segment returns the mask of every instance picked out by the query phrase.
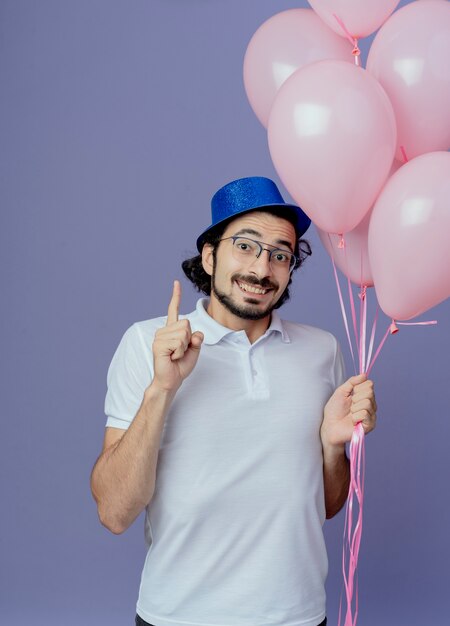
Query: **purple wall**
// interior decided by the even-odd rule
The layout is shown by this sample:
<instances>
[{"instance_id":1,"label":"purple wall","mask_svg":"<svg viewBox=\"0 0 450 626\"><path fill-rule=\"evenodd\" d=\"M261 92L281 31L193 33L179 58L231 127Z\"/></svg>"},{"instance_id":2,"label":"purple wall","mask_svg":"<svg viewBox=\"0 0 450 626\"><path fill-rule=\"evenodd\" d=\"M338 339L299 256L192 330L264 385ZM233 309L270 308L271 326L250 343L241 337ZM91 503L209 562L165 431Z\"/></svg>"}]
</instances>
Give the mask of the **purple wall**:
<instances>
[{"instance_id":1,"label":"purple wall","mask_svg":"<svg viewBox=\"0 0 450 626\"><path fill-rule=\"evenodd\" d=\"M138 586L145 553L142 515L123 536L113 536L99 524L89 488L89 473L101 449L105 420L103 409L108 364L124 330L135 321L165 314L173 277L181 277L180 262L193 249L196 237L209 223L209 201L214 190L231 179L249 175L276 177L269 155L265 132L248 105L242 82L242 60L250 37L265 19L286 8L305 6L307 2L223 0L3 0L0 6L0 47L1 243L3 287L2 396L0 623L4 625L124 626L133 622ZM365 523L360 559L360 626L420 626L447 623L450 606L448 579L450 512L448 442L450 434L449 403L450 301L425 314L424 319L439 319L439 326L404 328L389 340L374 370L379 408L378 428L367 440ZM330 262L314 231L310 233L314 254L296 278L293 299L283 310L284 317L329 329L337 335L348 357L348 352ZM335 625L342 579L340 568L343 512L325 525L330 559L328 615ZM197 296L184 280L183 311L191 311ZM430 254L418 244L418 255Z\"/></svg>"}]
</instances>

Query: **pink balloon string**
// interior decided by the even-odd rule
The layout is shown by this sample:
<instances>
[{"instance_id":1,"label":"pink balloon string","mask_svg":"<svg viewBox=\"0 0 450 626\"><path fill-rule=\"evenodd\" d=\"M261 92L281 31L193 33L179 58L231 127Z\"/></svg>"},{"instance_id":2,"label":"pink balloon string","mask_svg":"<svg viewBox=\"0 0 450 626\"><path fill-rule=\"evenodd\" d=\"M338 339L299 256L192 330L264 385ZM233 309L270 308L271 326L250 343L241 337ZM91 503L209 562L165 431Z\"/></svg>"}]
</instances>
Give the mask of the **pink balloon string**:
<instances>
[{"instance_id":1,"label":"pink balloon string","mask_svg":"<svg viewBox=\"0 0 450 626\"><path fill-rule=\"evenodd\" d=\"M365 461L364 430L360 422L354 427L349 449L350 473L350 484L346 507L342 559L342 565L346 604L346 612L344 626L356 626L358 614L358 591L356 574L362 533L364 486L364 465ZM363 283L363 261L361 255L361 265L359 327L359 334L357 328L356 313L352 287L349 277L347 251L344 245L345 262L347 269L348 290L359 360L359 372L363 373L365 369L366 352L367 294L367 288ZM357 502L356 519L354 523L354 507ZM339 611L339 626L341 622L341 605ZM341 287L337 281L338 293ZM341 308L345 317L345 308ZM372 327L372 336L375 331ZM353 608L353 597L355 601Z\"/></svg>"},{"instance_id":2,"label":"pink balloon string","mask_svg":"<svg viewBox=\"0 0 450 626\"><path fill-rule=\"evenodd\" d=\"M343 542L342 565L346 604L346 610L344 626L356 626L358 614L358 597L357 568L362 534L363 514L365 458L365 436L362 424L358 423L354 428L349 448L350 476L350 482L345 514L345 521ZM360 303L359 334L357 330L356 309L350 279L347 279L350 304L359 361L359 370L361 374L366 370L367 362L372 367L380 352L389 333L389 328L379 346L372 361L370 362L374 344L376 328L379 310L377 309L371 332L369 351L366 364L365 346L366 342L367 312L367 286L362 282L363 264L361 257ZM333 255L331 257L342 314L352 357L354 369L356 374L356 368L353 349L344 301ZM343 234L341 240L348 268L347 253ZM342 601L341 597L339 612L339 626L341 625Z\"/></svg>"},{"instance_id":3,"label":"pink balloon string","mask_svg":"<svg viewBox=\"0 0 450 626\"><path fill-rule=\"evenodd\" d=\"M377 303L377 307L372 326L371 334L368 352L367 360L367 364L370 364L372 355L375 337L376 330L379 311L380 310L378 305ZM367 368L367 374L369 370Z\"/></svg>"},{"instance_id":4,"label":"pink balloon string","mask_svg":"<svg viewBox=\"0 0 450 626\"><path fill-rule=\"evenodd\" d=\"M357 328L357 323L356 310L350 278L349 279L348 264L347 249L348 248L344 247L344 252L347 274L347 283L349 298L350 307L352 319L354 334L355 338L356 348L359 355L360 349L360 345L359 336ZM356 368L355 371L356 374Z\"/></svg>"},{"instance_id":5,"label":"pink balloon string","mask_svg":"<svg viewBox=\"0 0 450 626\"><path fill-rule=\"evenodd\" d=\"M350 487L346 507L342 561L345 594L347 607L345 617L344 626L356 626L358 614L358 585L356 573L362 534L364 489L365 453L365 434L362 426L359 422L355 427L349 449L350 465ZM339 624L341 624L341 602L339 613Z\"/></svg>"},{"instance_id":6,"label":"pink balloon string","mask_svg":"<svg viewBox=\"0 0 450 626\"><path fill-rule=\"evenodd\" d=\"M358 39L351 34L346 27L344 23L338 15L333 13L333 16L341 27L343 31L347 38L353 46L352 53L354 57L355 64L360 67L360 50L358 46Z\"/></svg>"},{"instance_id":7,"label":"pink balloon string","mask_svg":"<svg viewBox=\"0 0 450 626\"><path fill-rule=\"evenodd\" d=\"M401 145L400 148L400 150L402 154L404 161L405 164L406 162L407 164L408 160L405 149L403 145Z\"/></svg>"},{"instance_id":8,"label":"pink balloon string","mask_svg":"<svg viewBox=\"0 0 450 626\"><path fill-rule=\"evenodd\" d=\"M411 322L400 322L396 321L396 324L401 325L409 326L424 325L434 325L438 323L437 320L429 320L431 321Z\"/></svg>"},{"instance_id":9,"label":"pink balloon string","mask_svg":"<svg viewBox=\"0 0 450 626\"><path fill-rule=\"evenodd\" d=\"M395 320L392 320L387 329L385 334L382 339L380 343L372 361L368 358L369 365L367 369L367 375L369 375L372 368L389 334L395 334L400 331L396 325L415 326L430 325L434 325L438 323L437 320L433 320L417 322L399 322ZM378 316L378 309L377 314Z\"/></svg>"},{"instance_id":10,"label":"pink balloon string","mask_svg":"<svg viewBox=\"0 0 450 626\"><path fill-rule=\"evenodd\" d=\"M365 436L363 426L359 422L354 429L349 449L350 473L350 483L345 515L345 521L342 560L342 565L346 604L346 610L344 626L356 626L358 615L358 584L356 575L362 534L364 489L365 449ZM348 278L349 298L359 359L359 369L360 373L364 372L371 358L374 344L377 321L379 311L377 310L371 331L369 350L366 363L367 305L367 286L363 284L363 261L361 255L361 262L359 334L357 330L356 311L351 283ZM340 285L333 258L332 258L337 287L341 304L341 309L345 325L348 326ZM339 626L341 622L342 608L342 597L339 612ZM378 349L373 361L372 366L381 350L382 343ZM351 352L353 356L353 349L351 345L350 334L347 332ZM344 252L348 268L347 251L344 244Z\"/></svg>"},{"instance_id":11,"label":"pink balloon string","mask_svg":"<svg viewBox=\"0 0 450 626\"><path fill-rule=\"evenodd\" d=\"M359 295L360 299L360 327L361 331L360 342L360 373L365 372L366 345L366 331L367 309L366 286L361 286L361 291Z\"/></svg>"},{"instance_id":12,"label":"pink balloon string","mask_svg":"<svg viewBox=\"0 0 450 626\"><path fill-rule=\"evenodd\" d=\"M357 327L357 321L355 301L353 296L353 292L350 279L347 277L347 283L349 295L349 300L352 318L354 333L355 337L356 349L359 355L360 348L359 337ZM356 369L355 372L356 374Z\"/></svg>"},{"instance_id":13,"label":"pink balloon string","mask_svg":"<svg viewBox=\"0 0 450 626\"><path fill-rule=\"evenodd\" d=\"M365 432L360 422L354 428L349 448L350 478L349 491L346 504L342 559L343 585L345 592L346 607L345 620L343 626L356 626L358 614L358 591L357 568L362 534L364 489L365 459ZM369 375L389 335L398 332L398 325L426 325L437 324L436 320L420 322L398 322L391 320L373 356L377 324L380 309L378 303L370 334L369 348L366 356L368 295L367 286L363 284L363 260L361 254L361 264L359 328L358 333L356 310L351 283L349 278L347 252L344 235L341 234L338 247L344 251L347 269L347 279L351 312L359 362L359 372ZM341 310L355 372L356 368L354 353L346 310L333 254L332 251L331 257ZM341 626L342 610L342 595L339 608L338 626ZM333 250L330 234L328 234L331 250Z\"/></svg>"},{"instance_id":14,"label":"pink balloon string","mask_svg":"<svg viewBox=\"0 0 450 626\"><path fill-rule=\"evenodd\" d=\"M389 325L382 339L381 340L377 349L374 356L367 369L367 375L369 376L371 370L380 353L383 346L389 335L389 334L393 334L391 329L391 325Z\"/></svg>"},{"instance_id":15,"label":"pink balloon string","mask_svg":"<svg viewBox=\"0 0 450 626\"><path fill-rule=\"evenodd\" d=\"M343 298L336 267L334 259L333 254L331 254L331 258L332 262L335 279L337 287L339 300L344 324L350 349L351 356L353 362L354 370L356 373L356 368L352 342L350 336L349 327L345 308ZM328 236L330 244L332 250L332 244L330 235L328 232Z\"/></svg>"}]
</instances>

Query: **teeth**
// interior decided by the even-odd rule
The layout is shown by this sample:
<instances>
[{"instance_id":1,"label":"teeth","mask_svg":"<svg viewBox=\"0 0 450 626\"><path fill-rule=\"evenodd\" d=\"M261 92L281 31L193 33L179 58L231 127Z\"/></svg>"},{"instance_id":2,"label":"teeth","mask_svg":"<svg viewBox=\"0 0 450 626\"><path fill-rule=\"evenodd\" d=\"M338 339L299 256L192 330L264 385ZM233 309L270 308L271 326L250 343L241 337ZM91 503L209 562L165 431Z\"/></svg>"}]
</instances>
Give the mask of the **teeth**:
<instances>
[{"instance_id":1,"label":"teeth","mask_svg":"<svg viewBox=\"0 0 450 626\"><path fill-rule=\"evenodd\" d=\"M264 294L268 291L267 290L258 288L254 286L250 286L250 285L244 283L238 282L238 285L245 291L246 291L258 294Z\"/></svg>"}]
</instances>

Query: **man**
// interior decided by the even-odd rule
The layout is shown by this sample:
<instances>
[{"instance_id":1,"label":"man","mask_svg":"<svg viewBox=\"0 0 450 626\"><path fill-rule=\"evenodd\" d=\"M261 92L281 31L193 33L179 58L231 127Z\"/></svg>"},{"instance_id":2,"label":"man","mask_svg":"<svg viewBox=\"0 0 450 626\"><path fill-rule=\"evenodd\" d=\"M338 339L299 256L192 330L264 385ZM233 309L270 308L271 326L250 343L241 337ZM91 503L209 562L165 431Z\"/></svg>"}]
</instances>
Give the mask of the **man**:
<instances>
[{"instance_id":1,"label":"man","mask_svg":"<svg viewBox=\"0 0 450 626\"><path fill-rule=\"evenodd\" d=\"M196 287L211 297L199 300L195 311L180 319L181 286L175 281L167 316L134 324L126 332L110 364L105 410L108 417L103 450L92 472L91 484L101 523L114 533L123 533L146 508L145 534L149 548L143 570L135 624L159 626L314 626L326 624L324 584L328 568L322 528L325 517L333 517L345 503L349 484L349 464L344 450L357 422L362 422L366 434L375 427L376 407L372 384L364 374L344 380L343 359L336 339L325 330L281 320L275 309L286 300L292 272L311 251L307 242L300 239L311 223L300 208L285 203L275 184L267 178L253 177L230 182L216 193L212 201L212 224L197 238L198 256L183 262L183 270Z\"/></svg>"}]
</instances>

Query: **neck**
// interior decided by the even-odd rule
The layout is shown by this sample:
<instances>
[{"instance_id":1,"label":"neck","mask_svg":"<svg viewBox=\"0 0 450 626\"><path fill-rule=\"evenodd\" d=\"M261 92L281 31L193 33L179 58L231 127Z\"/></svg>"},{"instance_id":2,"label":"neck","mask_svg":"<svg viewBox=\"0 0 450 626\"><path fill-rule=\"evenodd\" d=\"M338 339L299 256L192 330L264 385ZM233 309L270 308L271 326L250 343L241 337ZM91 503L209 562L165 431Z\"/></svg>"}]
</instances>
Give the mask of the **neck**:
<instances>
[{"instance_id":1,"label":"neck","mask_svg":"<svg viewBox=\"0 0 450 626\"><path fill-rule=\"evenodd\" d=\"M222 303L218 301L212 291L207 312L213 319L223 326L236 331L245 330L251 345L265 333L270 324L271 318L270 312L264 318L257 320L244 319L230 312Z\"/></svg>"}]
</instances>

